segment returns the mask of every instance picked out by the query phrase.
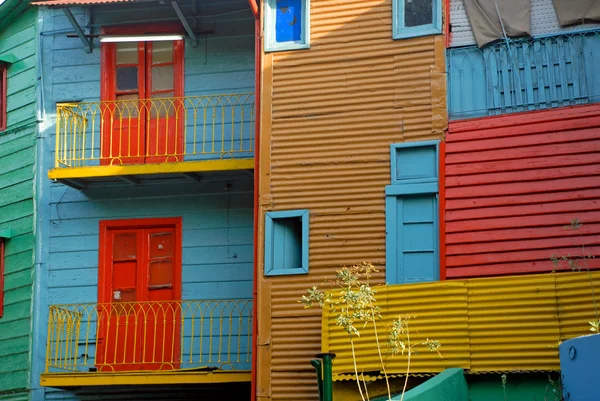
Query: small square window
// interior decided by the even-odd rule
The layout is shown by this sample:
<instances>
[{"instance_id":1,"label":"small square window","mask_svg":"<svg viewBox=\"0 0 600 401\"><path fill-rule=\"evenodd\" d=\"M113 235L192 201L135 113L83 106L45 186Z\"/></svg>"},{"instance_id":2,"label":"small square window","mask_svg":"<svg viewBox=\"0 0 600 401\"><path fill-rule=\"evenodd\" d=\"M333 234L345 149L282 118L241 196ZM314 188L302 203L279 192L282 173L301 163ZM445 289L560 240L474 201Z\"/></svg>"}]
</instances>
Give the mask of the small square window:
<instances>
[{"instance_id":1,"label":"small square window","mask_svg":"<svg viewBox=\"0 0 600 401\"><path fill-rule=\"evenodd\" d=\"M308 210L292 210L294 211L266 212L265 257L265 275L269 276L278 275L304 274L308 274L308 258L309 236L308 230L309 220L309 214Z\"/></svg>"},{"instance_id":2,"label":"small square window","mask_svg":"<svg viewBox=\"0 0 600 401\"><path fill-rule=\"evenodd\" d=\"M305 49L310 47L309 40L309 0L267 0L265 4L265 51L279 51L299 49Z\"/></svg>"},{"instance_id":3,"label":"small square window","mask_svg":"<svg viewBox=\"0 0 600 401\"><path fill-rule=\"evenodd\" d=\"M441 0L393 0L393 38L397 39L421 36L437 34L441 34L442 18L442 4Z\"/></svg>"}]
</instances>

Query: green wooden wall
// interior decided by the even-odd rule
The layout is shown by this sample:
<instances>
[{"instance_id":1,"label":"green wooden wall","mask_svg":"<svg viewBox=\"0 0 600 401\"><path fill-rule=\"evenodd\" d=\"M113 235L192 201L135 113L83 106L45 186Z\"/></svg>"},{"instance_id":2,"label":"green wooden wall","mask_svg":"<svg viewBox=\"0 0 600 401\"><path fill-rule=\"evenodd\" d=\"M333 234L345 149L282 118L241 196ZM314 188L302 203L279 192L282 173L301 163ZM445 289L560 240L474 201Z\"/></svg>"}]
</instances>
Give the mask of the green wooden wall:
<instances>
[{"instance_id":1,"label":"green wooden wall","mask_svg":"<svg viewBox=\"0 0 600 401\"><path fill-rule=\"evenodd\" d=\"M0 400L28 399L30 363L34 250L35 244L34 219L34 185L36 122L36 22L37 10L33 7L17 15L11 15L11 21L0 27L0 60L11 60L7 75L7 130L0 133L0 229L12 228L12 238L6 241L4 315L0 320Z\"/></svg>"}]
</instances>

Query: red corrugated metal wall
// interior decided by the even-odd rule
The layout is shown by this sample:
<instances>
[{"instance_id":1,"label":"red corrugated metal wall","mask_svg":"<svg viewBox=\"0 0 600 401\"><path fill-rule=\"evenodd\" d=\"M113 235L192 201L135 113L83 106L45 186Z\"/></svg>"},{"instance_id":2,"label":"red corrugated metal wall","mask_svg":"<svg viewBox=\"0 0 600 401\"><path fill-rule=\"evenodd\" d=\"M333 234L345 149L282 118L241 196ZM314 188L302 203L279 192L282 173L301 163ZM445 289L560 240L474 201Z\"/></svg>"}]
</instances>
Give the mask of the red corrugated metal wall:
<instances>
[{"instance_id":1,"label":"red corrugated metal wall","mask_svg":"<svg viewBox=\"0 0 600 401\"><path fill-rule=\"evenodd\" d=\"M589 267L600 267L600 162L600 104L469 120L450 123L446 143L445 167L446 273L448 278L469 277L547 271L553 270L552 256L591 254L597 257L589 261ZM579 230L569 230L564 227L576 218L583 224Z\"/></svg>"}]
</instances>

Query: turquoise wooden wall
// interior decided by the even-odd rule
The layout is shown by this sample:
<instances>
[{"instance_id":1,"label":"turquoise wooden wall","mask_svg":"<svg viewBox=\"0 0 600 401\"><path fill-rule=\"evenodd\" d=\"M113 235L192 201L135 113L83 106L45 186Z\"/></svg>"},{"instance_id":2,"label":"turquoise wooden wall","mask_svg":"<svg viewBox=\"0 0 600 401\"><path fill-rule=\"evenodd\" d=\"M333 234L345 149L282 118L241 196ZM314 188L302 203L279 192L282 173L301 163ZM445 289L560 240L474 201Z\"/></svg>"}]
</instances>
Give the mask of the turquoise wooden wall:
<instances>
[{"instance_id":1,"label":"turquoise wooden wall","mask_svg":"<svg viewBox=\"0 0 600 401\"><path fill-rule=\"evenodd\" d=\"M202 183L186 180L164 184L160 180L144 186L103 187L78 191L42 177L45 195L42 206L48 211L43 219L42 239L44 260L48 263L43 288L42 312L47 320L47 306L59 303L97 302L99 221L105 219L161 217L183 217L183 270L182 299L252 298L253 245L253 178L250 172L233 173L203 174ZM200 5L198 28L215 32L201 37L195 49L186 41L185 56L185 95L254 92L254 20L246 0L233 0ZM100 94L100 44L95 39L93 53L87 54L78 38L66 38L70 26L62 11L43 8L42 57L44 76L45 111L52 119L56 102L71 101L98 101ZM96 33L102 24L159 18L173 21L174 11L169 7L151 3L144 5L99 6L94 8L92 19ZM67 400L89 399L90 395L115 399L115 394L124 394L122 389L106 389L96 392L41 388L38 399ZM43 160L45 175L54 163L54 121L45 126ZM90 10L73 8L74 15L83 27L90 24ZM43 360L38 359L36 370L43 371ZM181 3L185 11L192 14L186 3ZM152 395L139 393L137 397L144 398ZM47 327L41 326L45 340Z\"/></svg>"},{"instance_id":2,"label":"turquoise wooden wall","mask_svg":"<svg viewBox=\"0 0 600 401\"><path fill-rule=\"evenodd\" d=\"M34 187L36 120L36 9L30 9L19 15L10 15L11 22L0 29L0 59L12 59L7 72L7 130L0 133L0 229L12 228L12 238L6 242L4 316L0 318L0 400L27 400L29 387L33 276L35 237L34 224Z\"/></svg>"}]
</instances>

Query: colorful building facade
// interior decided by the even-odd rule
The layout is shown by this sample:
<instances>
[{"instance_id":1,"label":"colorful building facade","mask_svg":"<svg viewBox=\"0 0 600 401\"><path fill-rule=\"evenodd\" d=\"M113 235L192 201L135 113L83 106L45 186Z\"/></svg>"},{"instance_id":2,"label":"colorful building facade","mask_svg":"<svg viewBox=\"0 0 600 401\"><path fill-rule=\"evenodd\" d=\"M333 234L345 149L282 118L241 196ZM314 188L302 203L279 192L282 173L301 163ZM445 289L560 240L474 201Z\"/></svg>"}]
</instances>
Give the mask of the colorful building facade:
<instances>
[{"instance_id":1,"label":"colorful building facade","mask_svg":"<svg viewBox=\"0 0 600 401\"><path fill-rule=\"evenodd\" d=\"M439 279L436 260L438 236L432 228L439 226L439 213L436 204L440 184L438 160L443 149L442 141L447 127L444 42L440 2L419 18L407 14L408 27L399 17L403 2L381 1L328 1L264 2L264 41L267 45L262 62L261 132L259 153L260 179L257 184L260 202L258 280L258 340L257 400L317 399L315 372L308 362L321 350L321 312L316 309L304 309L299 301L309 287L322 284L343 266L369 260L381 270L373 279L378 284L397 279L406 282L417 280L425 273L429 279ZM420 213L423 251L411 255L430 266L426 273L401 268L408 255L394 255L396 269L386 269L386 230L406 231L410 221L389 220L389 213L401 212L402 208ZM284 22L290 19L288 6L297 8L297 25L310 26L310 48L302 43L309 39L300 32L286 30ZM396 162L398 154L409 155L415 163L410 172Z\"/></svg>"},{"instance_id":2,"label":"colorful building facade","mask_svg":"<svg viewBox=\"0 0 600 401\"><path fill-rule=\"evenodd\" d=\"M32 386L33 375L32 366L32 352L33 330L37 325L35 318L35 282L38 278L36 243L36 198L37 182L35 178L38 165L36 146L39 113L36 100L38 95L37 42L37 31L36 10L25 3L14 1L5 1L0 8L0 170L0 284L0 400L28 400Z\"/></svg>"},{"instance_id":3,"label":"colorful building facade","mask_svg":"<svg viewBox=\"0 0 600 401\"><path fill-rule=\"evenodd\" d=\"M43 167L39 235L45 272L40 284L41 348L37 365L37 400L146 398L156 394L173 399L196 398L249 399L252 361L253 273L253 182L255 119L254 16L246 0L202 3L192 2L116 4L46 1L37 3L40 15L45 120L41 160Z\"/></svg>"},{"instance_id":4,"label":"colorful building facade","mask_svg":"<svg viewBox=\"0 0 600 401\"><path fill-rule=\"evenodd\" d=\"M597 25L564 24L564 12L549 0L514 2L525 7L517 16L510 7L481 16L470 1L456 0L415 9L417 2L384 1L336 4L329 2L295 2L301 27L310 26L310 35L288 33L283 22L290 18L287 3L267 2L264 18L265 51L263 60L259 198L261 211L259 244L265 243L259 259L258 304L258 400L317 399L315 376L309 362L319 351L334 352L334 398L359 399L355 383L353 361L346 336L331 314L301 307L300 296L313 286L325 286L339 268L370 260L379 270L373 284L389 284L379 290L386 328L401 313L421 315L422 323L413 323L418 336L438 338L446 348L444 359L425 355L412 370L426 376L452 366L465 368L474 397L500 397L500 371L525 384L513 393L517 398L530 391L544 397L548 372L559 371L557 342L590 332L587 323L595 315L589 279L562 271L551 259L584 254L598 255L597 154L599 150L597 80L592 72L597 50ZM363 335L355 350L364 361L358 369L371 381L383 378L374 349L374 336ZM407 361L401 357L387 372L402 375ZM598 268L597 260L590 259L582 270ZM581 21L592 21L597 17L583 15ZM485 18L497 24L483 26ZM477 33L470 27L477 21Z\"/></svg>"}]
</instances>

